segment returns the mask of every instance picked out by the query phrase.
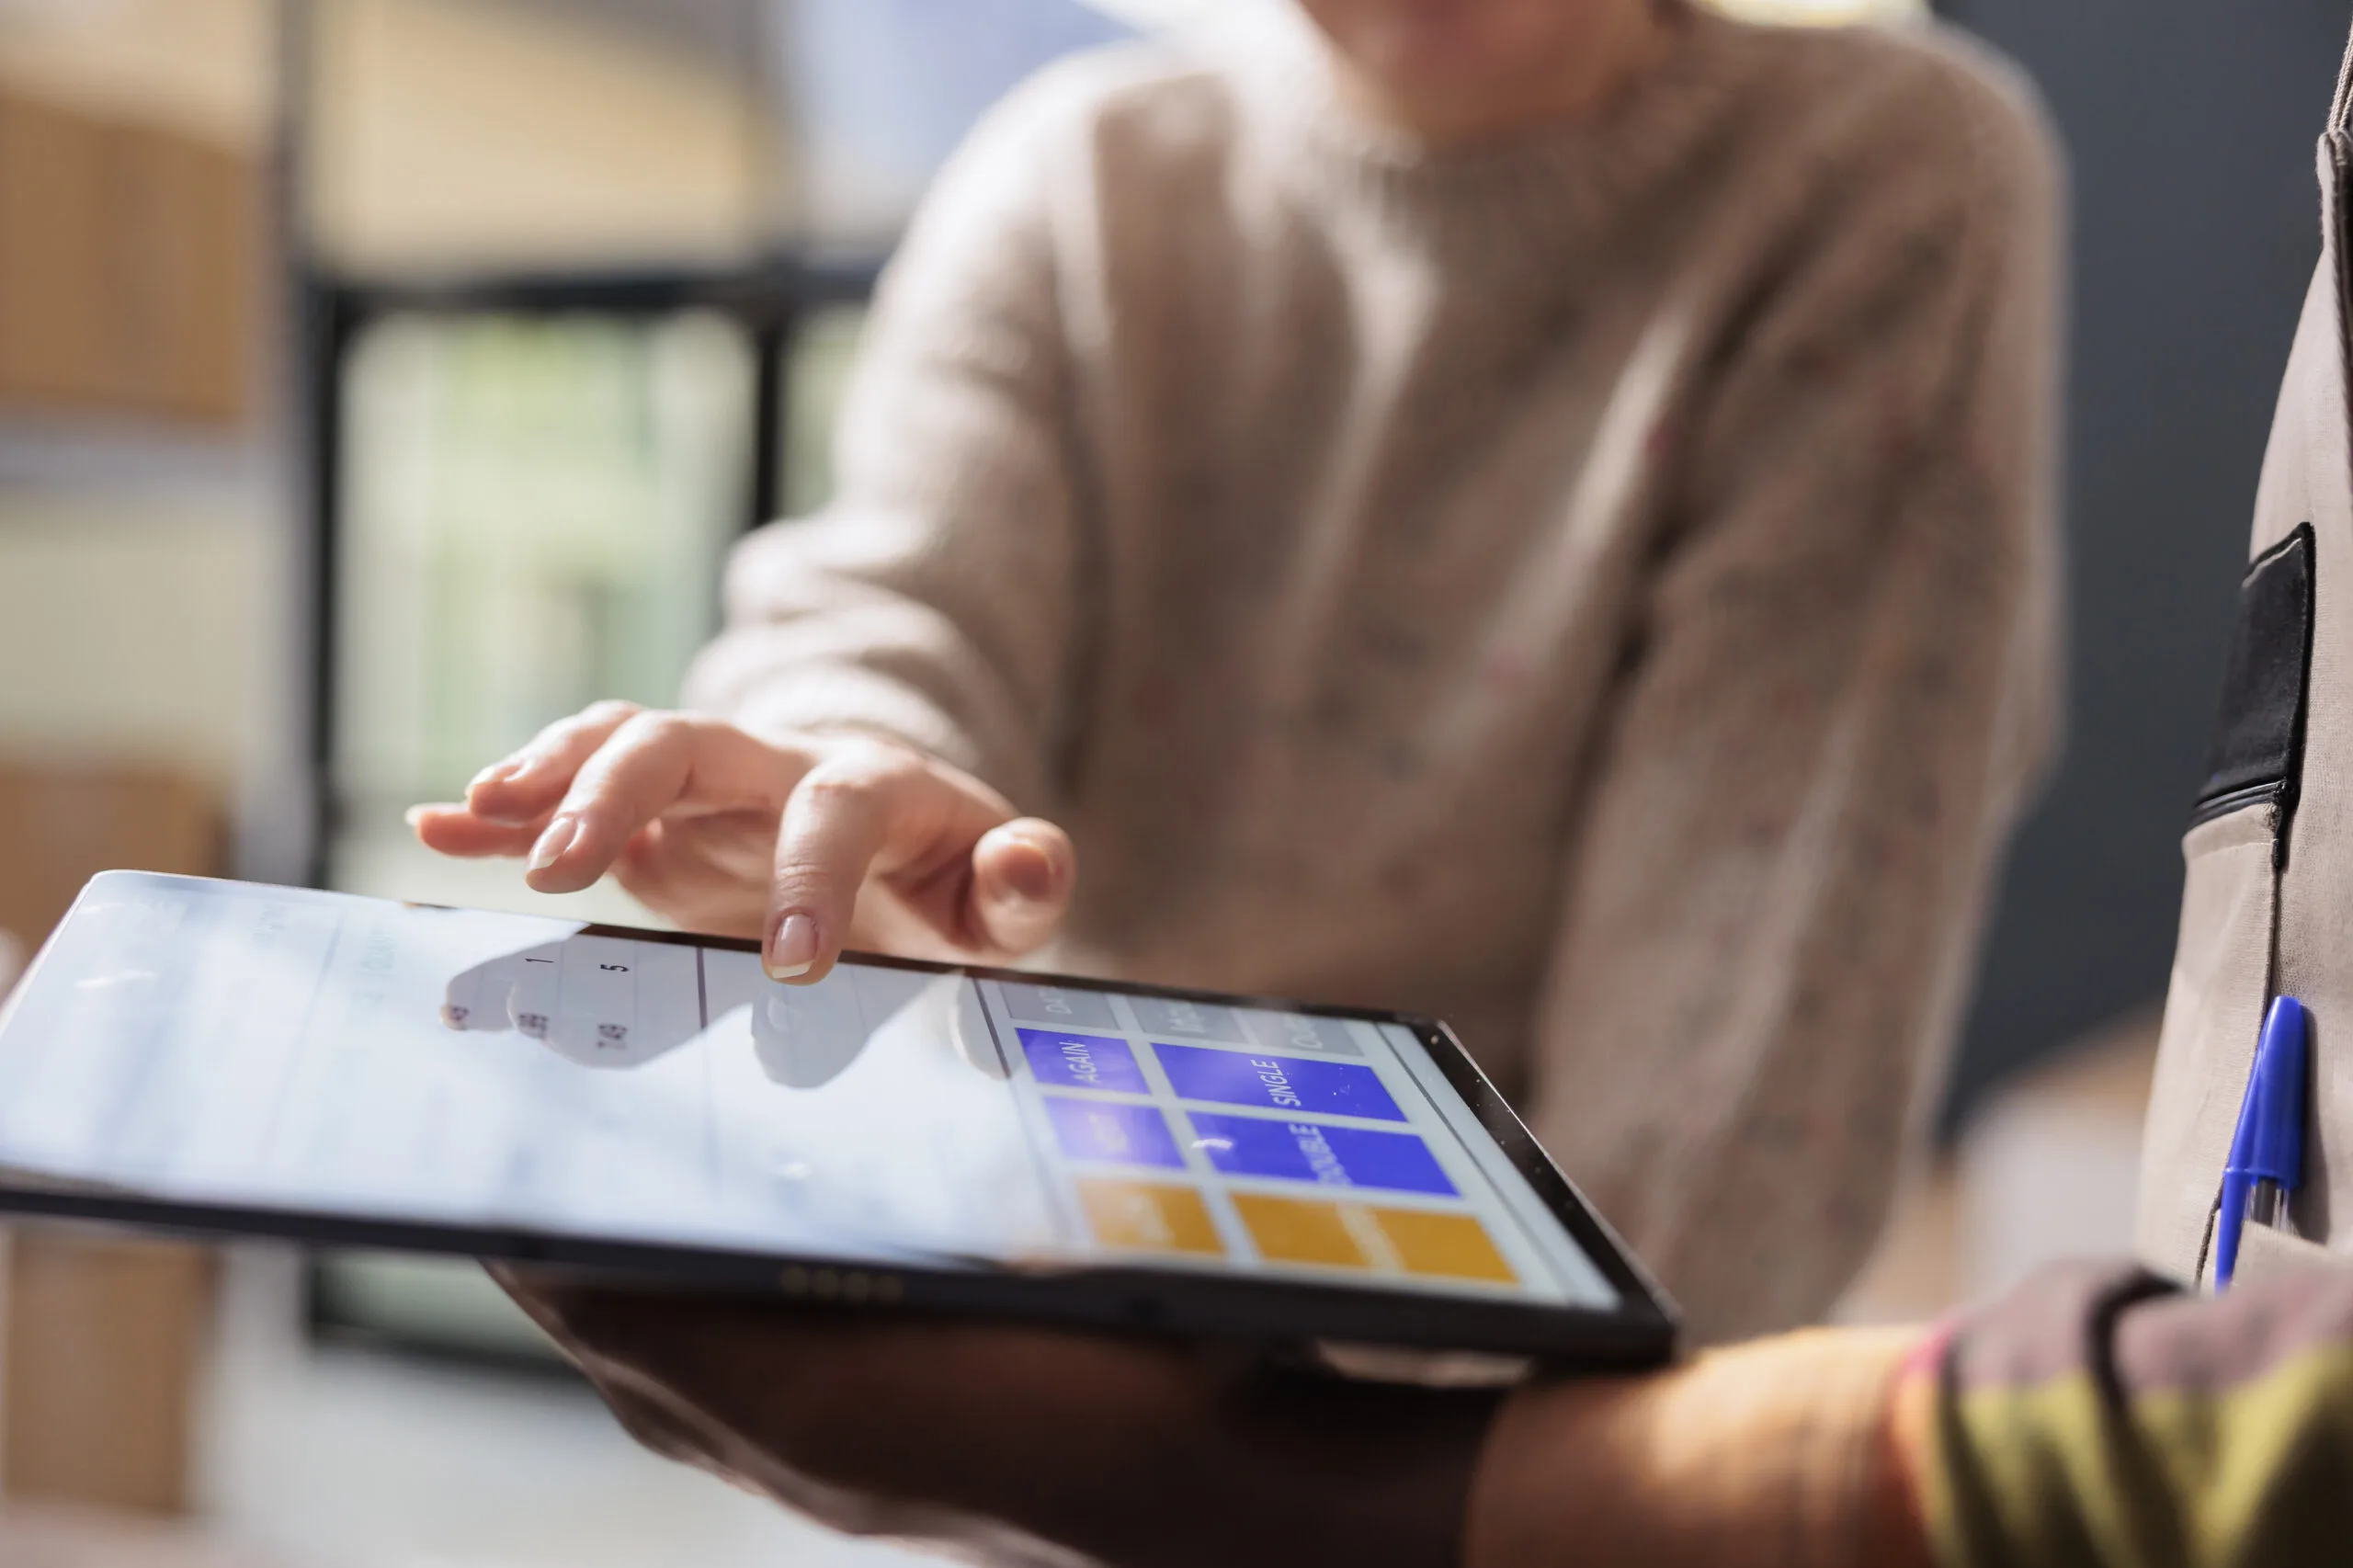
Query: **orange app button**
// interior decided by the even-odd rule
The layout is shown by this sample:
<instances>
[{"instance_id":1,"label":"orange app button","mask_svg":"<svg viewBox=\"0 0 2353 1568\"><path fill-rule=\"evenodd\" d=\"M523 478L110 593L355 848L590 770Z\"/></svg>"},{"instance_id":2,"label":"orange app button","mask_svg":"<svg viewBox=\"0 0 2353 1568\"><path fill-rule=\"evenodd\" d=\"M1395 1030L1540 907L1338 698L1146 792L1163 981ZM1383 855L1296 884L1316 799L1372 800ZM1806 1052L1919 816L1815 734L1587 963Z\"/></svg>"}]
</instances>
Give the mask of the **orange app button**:
<instances>
[{"instance_id":1,"label":"orange app button","mask_svg":"<svg viewBox=\"0 0 2353 1568\"><path fill-rule=\"evenodd\" d=\"M1081 1203L1097 1240L1105 1246L1127 1250L1186 1253L1220 1256L1223 1250L1203 1199L1192 1187L1086 1177L1076 1181Z\"/></svg>"},{"instance_id":2,"label":"orange app button","mask_svg":"<svg viewBox=\"0 0 2353 1568\"><path fill-rule=\"evenodd\" d=\"M1386 1244L1363 1206L1236 1193L1232 1200L1262 1255L1269 1261L1315 1264L1358 1268L1371 1267ZM1375 1243L1369 1254L1365 1240Z\"/></svg>"},{"instance_id":3,"label":"orange app button","mask_svg":"<svg viewBox=\"0 0 2353 1568\"><path fill-rule=\"evenodd\" d=\"M1233 1201L1261 1253L1269 1261L1310 1264L1395 1273L1510 1283L1517 1278L1481 1223L1471 1216L1329 1201L1236 1194Z\"/></svg>"},{"instance_id":4,"label":"orange app button","mask_svg":"<svg viewBox=\"0 0 2353 1568\"><path fill-rule=\"evenodd\" d=\"M1381 1224L1407 1272L1418 1275L1511 1283L1517 1276L1499 1253L1481 1221L1468 1215L1392 1209L1376 1210Z\"/></svg>"}]
</instances>

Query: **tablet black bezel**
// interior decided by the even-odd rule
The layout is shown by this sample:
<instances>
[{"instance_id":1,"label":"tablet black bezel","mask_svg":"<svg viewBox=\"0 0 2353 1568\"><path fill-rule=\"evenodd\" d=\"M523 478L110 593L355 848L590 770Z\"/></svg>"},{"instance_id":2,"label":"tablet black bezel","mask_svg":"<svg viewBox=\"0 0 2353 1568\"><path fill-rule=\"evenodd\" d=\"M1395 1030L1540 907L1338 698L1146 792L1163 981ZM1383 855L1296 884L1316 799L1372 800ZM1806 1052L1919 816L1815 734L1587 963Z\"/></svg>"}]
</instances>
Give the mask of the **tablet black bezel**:
<instances>
[{"instance_id":1,"label":"tablet black bezel","mask_svg":"<svg viewBox=\"0 0 2353 1568\"><path fill-rule=\"evenodd\" d=\"M211 1235L256 1235L313 1244L439 1254L631 1273L685 1287L760 1290L842 1303L1293 1341L1349 1340L1421 1349L1481 1352L1615 1369L1658 1364L1672 1355L1677 1322L1667 1298L1550 1158L1443 1022L1411 1014L855 952L844 958L881 967L1276 1010L1401 1026L1412 1032L1490 1137L1619 1295L1613 1311L1134 1267L925 1267L909 1264L593 1238L564 1233L172 1199L60 1185L0 1166L0 1210ZM590 923L578 934L758 952L752 940ZM139 871L143 880L257 886ZM36 982L47 947L19 981L20 991ZM324 890L272 888L315 898Z\"/></svg>"}]
</instances>

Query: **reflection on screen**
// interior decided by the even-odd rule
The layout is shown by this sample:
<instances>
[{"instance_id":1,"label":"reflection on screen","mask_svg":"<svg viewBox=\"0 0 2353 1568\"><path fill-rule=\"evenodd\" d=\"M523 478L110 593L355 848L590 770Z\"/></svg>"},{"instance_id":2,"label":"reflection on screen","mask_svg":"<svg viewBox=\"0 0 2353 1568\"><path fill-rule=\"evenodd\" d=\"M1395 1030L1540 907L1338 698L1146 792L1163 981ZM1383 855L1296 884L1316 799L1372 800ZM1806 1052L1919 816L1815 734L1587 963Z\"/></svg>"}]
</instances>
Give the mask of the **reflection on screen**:
<instances>
[{"instance_id":1,"label":"reflection on screen","mask_svg":"<svg viewBox=\"0 0 2353 1568\"><path fill-rule=\"evenodd\" d=\"M1608 1305L1615 1295L1474 1121L1408 1030L1375 1022L851 962L813 986L775 985L747 951L585 932L567 922L119 873L95 883L0 1025L0 1165L169 1198L793 1254L929 1262L1135 1262Z\"/></svg>"}]
</instances>

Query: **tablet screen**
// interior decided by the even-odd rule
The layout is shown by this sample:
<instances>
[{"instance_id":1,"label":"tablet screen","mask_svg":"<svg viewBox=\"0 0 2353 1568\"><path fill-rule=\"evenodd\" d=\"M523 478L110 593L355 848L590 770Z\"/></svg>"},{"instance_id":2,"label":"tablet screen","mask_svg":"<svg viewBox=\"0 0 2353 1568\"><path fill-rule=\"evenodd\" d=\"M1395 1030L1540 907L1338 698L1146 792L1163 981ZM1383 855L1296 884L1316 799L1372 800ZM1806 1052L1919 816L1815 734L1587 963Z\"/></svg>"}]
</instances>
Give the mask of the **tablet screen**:
<instances>
[{"instance_id":1,"label":"tablet screen","mask_svg":"<svg viewBox=\"0 0 2353 1568\"><path fill-rule=\"evenodd\" d=\"M847 960L813 986L769 983L752 951L529 916L425 907L321 892L116 872L94 882L0 1022L0 1167L158 1199L943 1267L1146 1265L1611 1309L1620 1296L1484 1130L1413 1030L1402 1024L935 968Z\"/></svg>"}]
</instances>

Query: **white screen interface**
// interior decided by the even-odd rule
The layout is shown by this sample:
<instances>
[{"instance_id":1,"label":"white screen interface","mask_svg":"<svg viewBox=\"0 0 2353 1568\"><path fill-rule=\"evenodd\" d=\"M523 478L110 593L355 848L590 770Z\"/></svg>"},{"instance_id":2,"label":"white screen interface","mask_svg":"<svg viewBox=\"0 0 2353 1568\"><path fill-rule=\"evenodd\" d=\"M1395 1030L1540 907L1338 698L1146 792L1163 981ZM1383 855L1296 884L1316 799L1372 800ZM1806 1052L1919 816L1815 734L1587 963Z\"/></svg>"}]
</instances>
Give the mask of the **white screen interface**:
<instances>
[{"instance_id":1,"label":"white screen interface","mask_svg":"<svg viewBox=\"0 0 2353 1568\"><path fill-rule=\"evenodd\" d=\"M0 1167L151 1198L771 1254L960 1267L1132 1264L1608 1309L1618 1294L1482 1129L1410 1030L1390 1024L851 962L807 987L769 983L747 951L599 935L549 918L419 907L329 893L115 872L92 884L0 1021Z\"/></svg>"}]
</instances>

